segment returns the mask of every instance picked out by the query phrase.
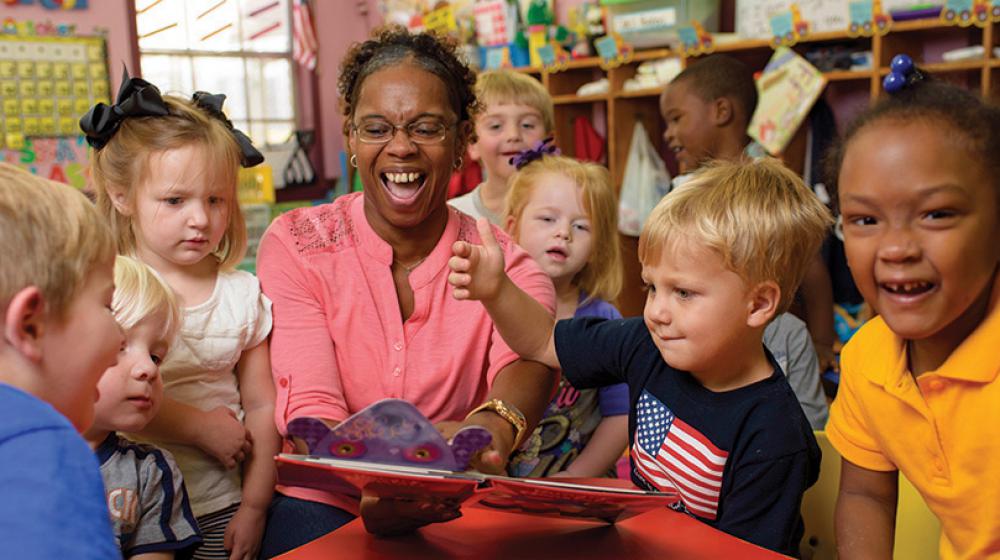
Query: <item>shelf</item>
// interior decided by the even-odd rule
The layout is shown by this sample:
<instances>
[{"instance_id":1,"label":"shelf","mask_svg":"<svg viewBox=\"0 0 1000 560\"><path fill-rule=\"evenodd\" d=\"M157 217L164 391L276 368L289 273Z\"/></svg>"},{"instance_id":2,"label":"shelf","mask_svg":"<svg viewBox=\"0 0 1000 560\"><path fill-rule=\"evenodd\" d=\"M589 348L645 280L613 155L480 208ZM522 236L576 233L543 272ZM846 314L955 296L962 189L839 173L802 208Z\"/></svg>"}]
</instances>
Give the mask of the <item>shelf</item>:
<instances>
[{"instance_id":1,"label":"shelf","mask_svg":"<svg viewBox=\"0 0 1000 560\"><path fill-rule=\"evenodd\" d=\"M676 57L680 55L668 48L659 48L657 49L652 49L648 50L636 51L632 57L631 62L640 62L650 60L654 60L671 57Z\"/></svg>"},{"instance_id":2,"label":"shelf","mask_svg":"<svg viewBox=\"0 0 1000 560\"><path fill-rule=\"evenodd\" d=\"M587 103L602 102L606 102L610 97L608 93L604 93L600 94L581 96L575 94L557 95L552 96L553 104L556 105L582 104Z\"/></svg>"},{"instance_id":3,"label":"shelf","mask_svg":"<svg viewBox=\"0 0 1000 560\"><path fill-rule=\"evenodd\" d=\"M564 68L558 71L586 68L600 68L600 57L584 57L586 58L573 59L569 60ZM543 68L535 66L523 66L510 68L510 70L522 73L535 74L539 74L543 73Z\"/></svg>"},{"instance_id":4,"label":"shelf","mask_svg":"<svg viewBox=\"0 0 1000 560\"><path fill-rule=\"evenodd\" d=\"M975 60L968 60L949 62L926 63L919 67L933 73L936 72L940 73L965 71L972 70L981 70L985 65L986 60L980 59Z\"/></svg>"},{"instance_id":5,"label":"shelf","mask_svg":"<svg viewBox=\"0 0 1000 560\"><path fill-rule=\"evenodd\" d=\"M563 71L568 70L584 68L600 68L600 64L601 60L600 57L584 57L586 58L572 59L567 62Z\"/></svg>"},{"instance_id":6,"label":"shelf","mask_svg":"<svg viewBox=\"0 0 1000 560\"><path fill-rule=\"evenodd\" d=\"M954 72L975 71L980 70L987 65L983 59L976 59L974 60L968 60L948 62L918 63L917 67L931 73L947 73ZM879 75L883 76L889 73L889 67L883 67L879 69Z\"/></svg>"},{"instance_id":7,"label":"shelf","mask_svg":"<svg viewBox=\"0 0 1000 560\"><path fill-rule=\"evenodd\" d=\"M871 69L866 70L851 70L831 71L823 73L824 77L829 81L867 80L872 78L874 73Z\"/></svg>"},{"instance_id":8,"label":"shelf","mask_svg":"<svg viewBox=\"0 0 1000 560\"><path fill-rule=\"evenodd\" d=\"M618 92L613 96L616 98L621 98L625 99L630 98L659 97L663 91L665 86L658 86L658 87L638 89Z\"/></svg>"},{"instance_id":9,"label":"shelf","mask_svg":"<svg viewBox=\"0 0 1000 560\"><path fill-rule=\"evenodd\" d=\"M833 41L841 41L867 39L864 37L850 37L844 29L840 31L833 31L812 33L806 36L796 44L805 43Z\"/></svg>"},{"instance_id":10,"label":"shelf","mask_svg":"<svg viewBox=\"0 0 1000 560\"><path fill-rule=\"evenodd\" d=\"M713 52L725 52L740 51L765 48L770 49L771 47L769 40L765 39L749 39L717 44Z\"/></svg>"},{"instance_id":11,"label":"shelf","mask_svg":"<svg viewBox=\"0 0 1000 560\"><path fill-rule=\"evenodd\" d=\"M946 24L939 19L935 18L922 19L894 22L888 31L891 33L943 29L953 27L957 29L968 29L968 27L963 28L959 26Z\"/></svg>"}]
</instances>

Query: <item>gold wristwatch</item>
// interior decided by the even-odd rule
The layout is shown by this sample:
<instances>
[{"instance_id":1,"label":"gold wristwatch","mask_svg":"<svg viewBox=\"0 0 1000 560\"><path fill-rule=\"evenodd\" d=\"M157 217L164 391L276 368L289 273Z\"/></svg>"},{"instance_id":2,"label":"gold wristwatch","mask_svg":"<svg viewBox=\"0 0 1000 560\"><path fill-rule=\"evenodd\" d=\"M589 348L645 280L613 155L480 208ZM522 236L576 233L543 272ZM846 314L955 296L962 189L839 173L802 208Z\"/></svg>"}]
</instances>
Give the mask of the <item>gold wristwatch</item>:
<instances>
[{"instance_id":1,"label":"gold wristwatch","mask_svg":"<svg viewBox=\"0 0 1000 560\"><path fill-rule=\"evenodd\" d=\"M519 449L522 439L526 434L526 421L525 417L521 411L512 405L506 403L499 399L491 399L472 410L466 417L466 419L479 412L485 410L491 411L510 423L513 427L515 432L514 442L511 452Z\"/></svg>"}]
</instances>

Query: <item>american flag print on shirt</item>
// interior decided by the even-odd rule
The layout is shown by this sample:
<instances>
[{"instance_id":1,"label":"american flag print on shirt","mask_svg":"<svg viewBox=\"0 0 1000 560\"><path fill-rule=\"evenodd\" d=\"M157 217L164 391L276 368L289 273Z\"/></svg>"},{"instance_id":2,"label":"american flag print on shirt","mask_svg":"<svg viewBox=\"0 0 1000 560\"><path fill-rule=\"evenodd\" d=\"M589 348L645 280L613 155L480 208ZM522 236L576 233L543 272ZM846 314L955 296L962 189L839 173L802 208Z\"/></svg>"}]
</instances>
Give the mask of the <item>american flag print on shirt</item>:
<instances>
[{"instance_id":1,"label":"american flag print on shirt","mask_svg":"<svg viewBox=\"0 0 1000 560\"><path fill-rule=\"evenodd\" d=\"M637 403L636 429L633 445L633 457L637 471L651 486L662 492L676 491L680 496L684 506L691 513L710 520L716 520L723 474L729 453L716 447L701 433L675 416L671 410L645 390Z\"/></svg>"}]
</instances>

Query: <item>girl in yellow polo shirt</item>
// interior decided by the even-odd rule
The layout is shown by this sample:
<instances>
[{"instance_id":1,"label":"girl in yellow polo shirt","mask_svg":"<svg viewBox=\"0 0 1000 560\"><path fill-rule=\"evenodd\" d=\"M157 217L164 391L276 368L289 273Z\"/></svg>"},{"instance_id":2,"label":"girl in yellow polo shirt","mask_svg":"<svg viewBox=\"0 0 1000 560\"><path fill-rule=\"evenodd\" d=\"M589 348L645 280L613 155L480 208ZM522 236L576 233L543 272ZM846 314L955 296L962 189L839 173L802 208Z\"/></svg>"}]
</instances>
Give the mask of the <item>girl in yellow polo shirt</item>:
<instances>
[{"instance_id":1,"label":"girl in yellow polo shirt","mask_svg":"<svg viewBox=\"0 0 1000 560\"><path fill-rule=\"evenodd\" d=\"M839 163L838 189L846 255L855 281L866 300L880 314L856 333L842 353L842 381L827 427L828 438L844 458L836 518L838 548L842 557L892 557L898 471L910 479L942 523L941 558L982 558L1000 555L1000 485L993 469L1000 461L1000 285L996 274L1000 260L1000 111L960 88L930 80L906 58L898 55L884 84L891 95L859 118L848 131L834 161Z\"/></svg>"}]
</instances>

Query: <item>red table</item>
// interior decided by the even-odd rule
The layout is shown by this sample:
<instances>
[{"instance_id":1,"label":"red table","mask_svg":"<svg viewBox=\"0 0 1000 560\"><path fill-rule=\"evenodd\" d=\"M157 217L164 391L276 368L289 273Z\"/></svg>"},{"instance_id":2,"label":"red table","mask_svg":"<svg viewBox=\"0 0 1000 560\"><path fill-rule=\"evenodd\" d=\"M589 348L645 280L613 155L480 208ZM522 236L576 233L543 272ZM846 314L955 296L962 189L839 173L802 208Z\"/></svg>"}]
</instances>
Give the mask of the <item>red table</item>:
<instances>
[{"instance_id":1,"label":"red table","mask_svg":"<svg viewBox=\"0 0 1000 560\"><path fill-rule=\"evenodd\" d=\"M451 522L429 525L410 535L392 538L377 538L367 533L360 518L342 528L281 556L282 560L305 560L335 558L361 558L368 559L391 558L473 558L477 560L517 560L535 558L547 560L558 558L699 559L737 558L742 559L771 559L784 557L716 530L690 517L665 508L654 510L613 525L499 512L466 506L462 517Z\"/></svg>"}]
</instances>

